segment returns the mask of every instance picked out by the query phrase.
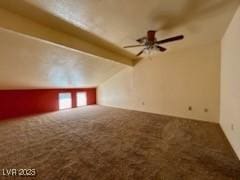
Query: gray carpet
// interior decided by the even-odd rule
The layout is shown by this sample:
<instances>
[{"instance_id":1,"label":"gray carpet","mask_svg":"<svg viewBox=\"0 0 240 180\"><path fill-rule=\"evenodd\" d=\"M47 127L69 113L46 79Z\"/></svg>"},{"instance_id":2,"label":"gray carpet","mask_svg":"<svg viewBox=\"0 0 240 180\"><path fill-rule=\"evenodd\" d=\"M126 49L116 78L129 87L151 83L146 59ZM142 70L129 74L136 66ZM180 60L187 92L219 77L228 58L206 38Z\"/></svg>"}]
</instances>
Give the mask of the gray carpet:
<instances>
[{"instance_id":1,"label":"gray carpet","mask_svg":"<svg viewBox=\"0 0 240 180\"><path fill-rule=\"evenodd\" d=\"M45 179L49 180L54 179L111 180L226 180L240 180L240 162L234 154L221 129L217 124L201 122L146 113L99 106L89 106L86 107L13 120L4 121L0 122L0 169L17 168L33 168L37 170L37 175L34 179ZM4 178L0 173L0 179ZM7 176L6 179L12 179ZM29 177L25 179L33 179Z\"/></svg>"}]
</instances>

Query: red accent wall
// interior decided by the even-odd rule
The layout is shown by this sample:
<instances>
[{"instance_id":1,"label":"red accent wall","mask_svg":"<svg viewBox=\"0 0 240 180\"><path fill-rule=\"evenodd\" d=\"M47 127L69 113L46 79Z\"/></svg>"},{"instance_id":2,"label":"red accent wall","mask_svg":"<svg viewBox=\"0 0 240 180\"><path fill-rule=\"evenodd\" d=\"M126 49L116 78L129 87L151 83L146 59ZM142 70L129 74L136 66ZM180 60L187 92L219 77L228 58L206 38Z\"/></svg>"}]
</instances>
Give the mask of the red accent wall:
<instances>
[{"instance_id":1,"label":"red accent wall","mask_svg":"<svg viewBox=\"0 0 240 180\"><path fill-rule=\"evenodd\" d=\"M76 107L76 93L82 91L86 92L87 94L87 104L89 105L96 104L96 88L86 88L82 89L49 89L27 90L0 90L0 120L16 117L23 116L31 115L40 113L44 113L53 111L57 111L59 106L58 101L58 94L62 92L71 92L72 98L72 107Z\"/></svg>"}]
</instances>

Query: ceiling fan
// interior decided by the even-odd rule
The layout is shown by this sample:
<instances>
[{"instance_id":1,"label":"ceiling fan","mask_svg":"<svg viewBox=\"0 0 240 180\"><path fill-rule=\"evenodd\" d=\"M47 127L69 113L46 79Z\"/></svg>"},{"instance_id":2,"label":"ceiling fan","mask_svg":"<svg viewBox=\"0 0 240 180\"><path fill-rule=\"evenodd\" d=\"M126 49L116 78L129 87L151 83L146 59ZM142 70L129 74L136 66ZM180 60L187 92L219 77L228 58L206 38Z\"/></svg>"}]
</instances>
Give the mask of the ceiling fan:
<instances>
[{"instance_id":1,"label":"ceiling fan","mask_svg":"<svg viewBox=\"0 0 240 180\"><path fill-rule=\"evenodd\" d=\"M157 49L161 52L163 52L167 50L165 47L159 46L162 44L171 42L184 39L184 36L182 35L180 35L165 39L161 40L157 40L156 35L155 37L156 31L152 30L149 30L146 37L143 37L136 40L139 44L140 45L135 45L123 46L125 47L123 48L145 47L135 56L139 56L146 50L150 50Z\"/></svg>"}]
</instances>

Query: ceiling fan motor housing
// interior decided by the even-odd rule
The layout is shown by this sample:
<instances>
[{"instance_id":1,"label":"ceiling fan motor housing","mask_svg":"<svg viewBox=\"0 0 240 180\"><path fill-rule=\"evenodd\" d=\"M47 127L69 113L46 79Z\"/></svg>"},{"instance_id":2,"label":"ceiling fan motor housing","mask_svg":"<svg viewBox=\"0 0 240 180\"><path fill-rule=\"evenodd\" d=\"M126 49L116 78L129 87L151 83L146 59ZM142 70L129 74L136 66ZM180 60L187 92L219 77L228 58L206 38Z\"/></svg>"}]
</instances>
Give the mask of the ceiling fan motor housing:
<instances>
[{"instance_id":1,"label":"ceiling fan motor housing","mask_svg":"<svg viewBox=\"0 0 240 180\"><path fill-rule=\"evenodd\" d=\"M147 32L147 37L148 41L153 42L154 42L156 38L155 39L155 35L156 31L151 30Z\"/></svg>"}]
</instances>

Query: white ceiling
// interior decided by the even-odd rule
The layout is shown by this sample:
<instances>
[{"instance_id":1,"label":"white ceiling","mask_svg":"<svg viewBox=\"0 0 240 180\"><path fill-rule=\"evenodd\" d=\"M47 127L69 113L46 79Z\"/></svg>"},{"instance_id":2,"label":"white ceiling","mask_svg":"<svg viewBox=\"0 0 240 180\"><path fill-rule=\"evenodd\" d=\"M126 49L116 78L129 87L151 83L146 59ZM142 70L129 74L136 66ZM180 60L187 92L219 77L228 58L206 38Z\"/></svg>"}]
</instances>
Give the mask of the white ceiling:
<instances>
[{"instance_id":1,"label":"white ceiling","mask_svg":"<svg viewBox=\"0 0 240 180\"><path fill-rule=\"evenodd\" d=\"M100 83L125 67L124 65L111 61L88 55L69 49L35 39L13 32L0 29L0 49L1 53L0 68L0 89L11 89L34 88L56 88L85 87L96 87Z\"/></svg>"},{"instance_id":2,"label":"white ceiling","mask_svg":"<svg viewBox=\"0 0 240 180\"><path fill-rule=\"evenodd\" d=\"M205 43L211 41L220 40L236 9L239 2L239 0L152 0L148 1L144 0L65 0L25 0L28 2L75 25L93 33L121 47L130 44L136 44L136 39L145 35L146 31L150 29L159 30L157 34L158 38L160 39L178 34L184 34L186 38L184 41L172 44L166 46L175 49L190 46L194 44ZM131 52L136 53L140 49L130 49Z\"/></svg>"},{"instance_id":3,"label":"white ceiling","mask_svg":"<svg viewBox=\"0 0 240 180\"><path fill-rule=\"evenodd\" d=\"M239 4L239 0L152 0L148 1L144 0L22 0L21 3L26 2L74 25L95 34L100 37L120 47L130 44L136 44L136 39L144 36L147 30L151 29L158 30L157 37L160 39L171 36L180 34L184 34L186 38L182 41L166 45L170 51L181 48L186 48L190 46L220 40ZM0 89L21 88L45 88L68 87L90 87L97 86L102 82L125 67L126 66L116 62L89 55L64 47L17 33L0 29L0 49L1 53L0 68ZM130 52L137 53L140 49L130 49ZM31 13L32 9L22 9ZM47 18L42 21L48 23Z\"/></svg>"}]
</instances>

